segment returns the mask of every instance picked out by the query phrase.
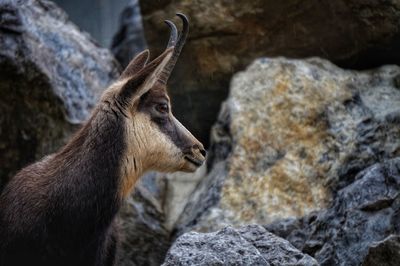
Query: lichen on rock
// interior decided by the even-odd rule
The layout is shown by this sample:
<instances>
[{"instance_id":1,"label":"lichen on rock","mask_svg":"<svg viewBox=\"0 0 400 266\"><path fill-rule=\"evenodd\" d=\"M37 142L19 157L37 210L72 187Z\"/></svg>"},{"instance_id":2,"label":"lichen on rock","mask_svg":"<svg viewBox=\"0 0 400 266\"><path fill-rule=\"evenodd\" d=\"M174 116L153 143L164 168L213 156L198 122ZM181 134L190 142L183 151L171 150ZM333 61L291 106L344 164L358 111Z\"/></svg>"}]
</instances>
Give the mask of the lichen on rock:
<instances>
[{"instance_id":1,"label":"lichen on rock","mask_svg":"<svg viewBox=\"0 0 400 266\"><path fill-rule=\"evenodd\" d=\"M220 170L211 170L210 174L203 180L187 206L177 226L179 232L190 230L208 231L217 229L227 224L267 223L279 218L299 217L324 207L332 198L331 194L352 182L356 173L374 163L400 155L400 129L398 125L400 110L400 91L397 83L400 73L400 68L395 66L386 66L374 70L362 72L343 70L325 60L314 58L306 60L293 60L282 58L263 58L257 60L244 71L234 76L231 85L230 94L221 112L221 116L214 129L211 157ZM212 155L220 151L223 146L227 152L224 159Z\"/></svg>"},{"instance_id":2,"label":"lichen on rock","mask_svg":"<svg viewBox=\"0 0 400 266\"><path fill-rule=\"evenodd\" d=\"M214 0L191 1L187 0L146 0L140 2L143 14L144 29L149 46L152 51L162 51L166 40L159 36L167 36L168 28L160 22L167 18L172 18L176 12L183 12L191 19L190 36L170 83L170 89L173 96L176 116L197 136L202 140L207 140L209 130L215 122L220 104L228 94L229 82L233 74L249 65L255 59L264 56L270 57L283 56L290 58L306 58L312 56L324 58L345 68L366 69L388 64L399 64L400 60L399 46L400 26L398 22L400 15L400 6L397 1L341 0L330 1L304 0L279 1L273 0L238 0L234 1Z\"/></svg>"}]
</instances>

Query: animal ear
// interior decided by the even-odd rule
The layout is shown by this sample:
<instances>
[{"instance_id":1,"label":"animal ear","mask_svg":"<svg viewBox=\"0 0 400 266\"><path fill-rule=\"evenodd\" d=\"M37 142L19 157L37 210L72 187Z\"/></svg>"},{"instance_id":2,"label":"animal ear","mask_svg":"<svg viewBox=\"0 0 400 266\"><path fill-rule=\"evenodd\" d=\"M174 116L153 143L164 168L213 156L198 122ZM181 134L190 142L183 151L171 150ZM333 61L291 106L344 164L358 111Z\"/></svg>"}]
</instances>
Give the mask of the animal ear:
<instances>
[{"instance_id":1,"label":"animal ear","mask_svg":"<svg viewBox=\"0 0 400 266\"><path fill-rule=\"evenodd\" d=\"M132 59L121 75L119 79L124 79L132 76L139 71L144 68L150 56L150 53L148 49L145 50Z\"/></svg>"},{"instance_id":2,"label":"animal ear","mask_svg":"<svg viewBox=\"0 0 400 266\"><path fill-rule=\"evenodd\" d=\"M182 20L182 31L178 34L177 28L174 23L168 20L165 21L171 31L170 36L166 50L158 57L148 64L146 64L150 53L147 50L138 55L128 66L121 76L125 83L123 84L119 94L120 102L126 104L131 103L137 103L139 98L155 86L157 82L162 86L166 85L169 77L177 61L188 35L189 29L189 22L187 17L183 14L177 12L177 16Z\"/></svg>"},{"instance_id":3,"label":"animal ear","mask_svg":"<svg viewBox=\"0 0 400 266\"><path fill-rule=\"evenodd\" d=\"M122 102L126 104L131 103L135 103L139 98L150 90L159 80L161 74L164 70L166 66L171 59L174 50L172 46L171 48L166 49L163 54L158 57L145 66L135 74L126 80L121 89L119 93L119 97Z\"/></svg>"}]
</instances>

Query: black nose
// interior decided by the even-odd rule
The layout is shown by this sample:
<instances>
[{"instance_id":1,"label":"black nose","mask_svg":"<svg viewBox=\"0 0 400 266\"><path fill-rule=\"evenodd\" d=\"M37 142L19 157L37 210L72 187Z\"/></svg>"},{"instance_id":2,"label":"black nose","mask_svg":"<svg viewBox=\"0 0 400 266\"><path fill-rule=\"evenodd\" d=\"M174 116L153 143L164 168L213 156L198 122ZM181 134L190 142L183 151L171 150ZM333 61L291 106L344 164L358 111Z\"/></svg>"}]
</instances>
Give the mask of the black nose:
<instances>
[{"instance_id":1,"label":"black nose","mask_svg":"<svg viewBox=\"0 0 400 266\"><path fill-rule=\"evenodd\" d=\"M207 153L205 149L199 149L201 154L202 154L205 158Z\"/></svg>"},{"instance_id":2,"label":"black nose","mask_svg":"<svg viewBox=\"0 0 400 266\"><path fill-rule=\"evenodd\" d=\"M203 145L199 146L198 144L196 144L192 146L192 149L198 149L203 156L205 157L207 152L206 151L202 146Z\"/></svg>"}]
</instances>

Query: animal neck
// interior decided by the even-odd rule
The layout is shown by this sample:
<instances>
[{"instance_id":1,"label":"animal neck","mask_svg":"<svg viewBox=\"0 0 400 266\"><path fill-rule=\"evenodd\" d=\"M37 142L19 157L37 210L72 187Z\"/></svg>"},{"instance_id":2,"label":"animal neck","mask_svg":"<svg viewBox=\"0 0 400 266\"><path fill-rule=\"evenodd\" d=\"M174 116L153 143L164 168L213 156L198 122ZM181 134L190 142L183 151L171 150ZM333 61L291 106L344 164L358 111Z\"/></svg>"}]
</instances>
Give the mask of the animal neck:
<instances>
[{"instance_id":1,"label":"animal neck","mask_svg":"<svg viewBox=\"0 0 400 266\"><path fill-rule=\"evenodd\" d=\"M150 132L142 127L147 123L139 118L137 114L128 122L132 125L125 128L125 139L129 140L128 146L127 144L122 161L121 168L121 179L119 195L121 199L125 199L129 196L140 176L142 176L150 167L145 163L149 161L149 154L147 154L147 149L149 149L149 144L147 141L147 137L143 135L143 132Z\"/></svg>"},{"instance_id":2,"label":"animal neck","mask_svg":"<svg viewBox=\"0 0 400 266\"><path fill-rule=\"evenodd\" d=\"M113 219L118 210L122 200L120 197L121 183L123 178L121 168L123 163L126 146L124 132L125 124L125 119L113 112L107 111L97 108L92 116L89 120L71 141L55 157L56 164L60 165L57 171L58 183L61 183L60 188L55 194L59 201L65 201L66 212L79 212L80 218L86 220L82 222L94 221L106 225Z\"/></svg>"}]
</instances>

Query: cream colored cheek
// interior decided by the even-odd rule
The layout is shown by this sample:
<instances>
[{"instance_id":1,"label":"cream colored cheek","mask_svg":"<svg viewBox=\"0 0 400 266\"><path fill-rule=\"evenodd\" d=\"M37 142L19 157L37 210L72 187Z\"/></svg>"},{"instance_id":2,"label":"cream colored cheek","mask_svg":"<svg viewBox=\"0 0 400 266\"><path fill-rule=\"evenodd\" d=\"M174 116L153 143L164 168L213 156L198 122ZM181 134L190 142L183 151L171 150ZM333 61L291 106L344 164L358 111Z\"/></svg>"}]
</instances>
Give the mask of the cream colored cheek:
<instances>
[{"instance_id":1,"label":"cream colored cheek","mask_svg":"<svg viewBox=\"0 0 400 266\"><path fill-rule=\"evenodd\" d=\"M158 141L154 148L157 152L158 156L156 156L157 160L155 163L158 165L159 170L168 171L173 171L178 169L183 166L184 162L182 153L180 149L163 133L158 129L157 130L156 136Z\"/></svg>"},{"instance_id":2,"label":"cream colored cheek","mask_svg":"<svg viewBox=\"0 0 400 266\"><path fill-rule=\"evenodd\" d=\"M132 136L134 142L139 141L138 145L133 145L141 148L139 153L143 156L145 167L150 169L145 170L174 171L178 170L184 166L185 162L181 151L158 127L154 122L152 122L148 116L143 114L137 114L135 118L136 123L132 126L132 132L136 132L130 136Z\"/></svg>"}]
</instances>

